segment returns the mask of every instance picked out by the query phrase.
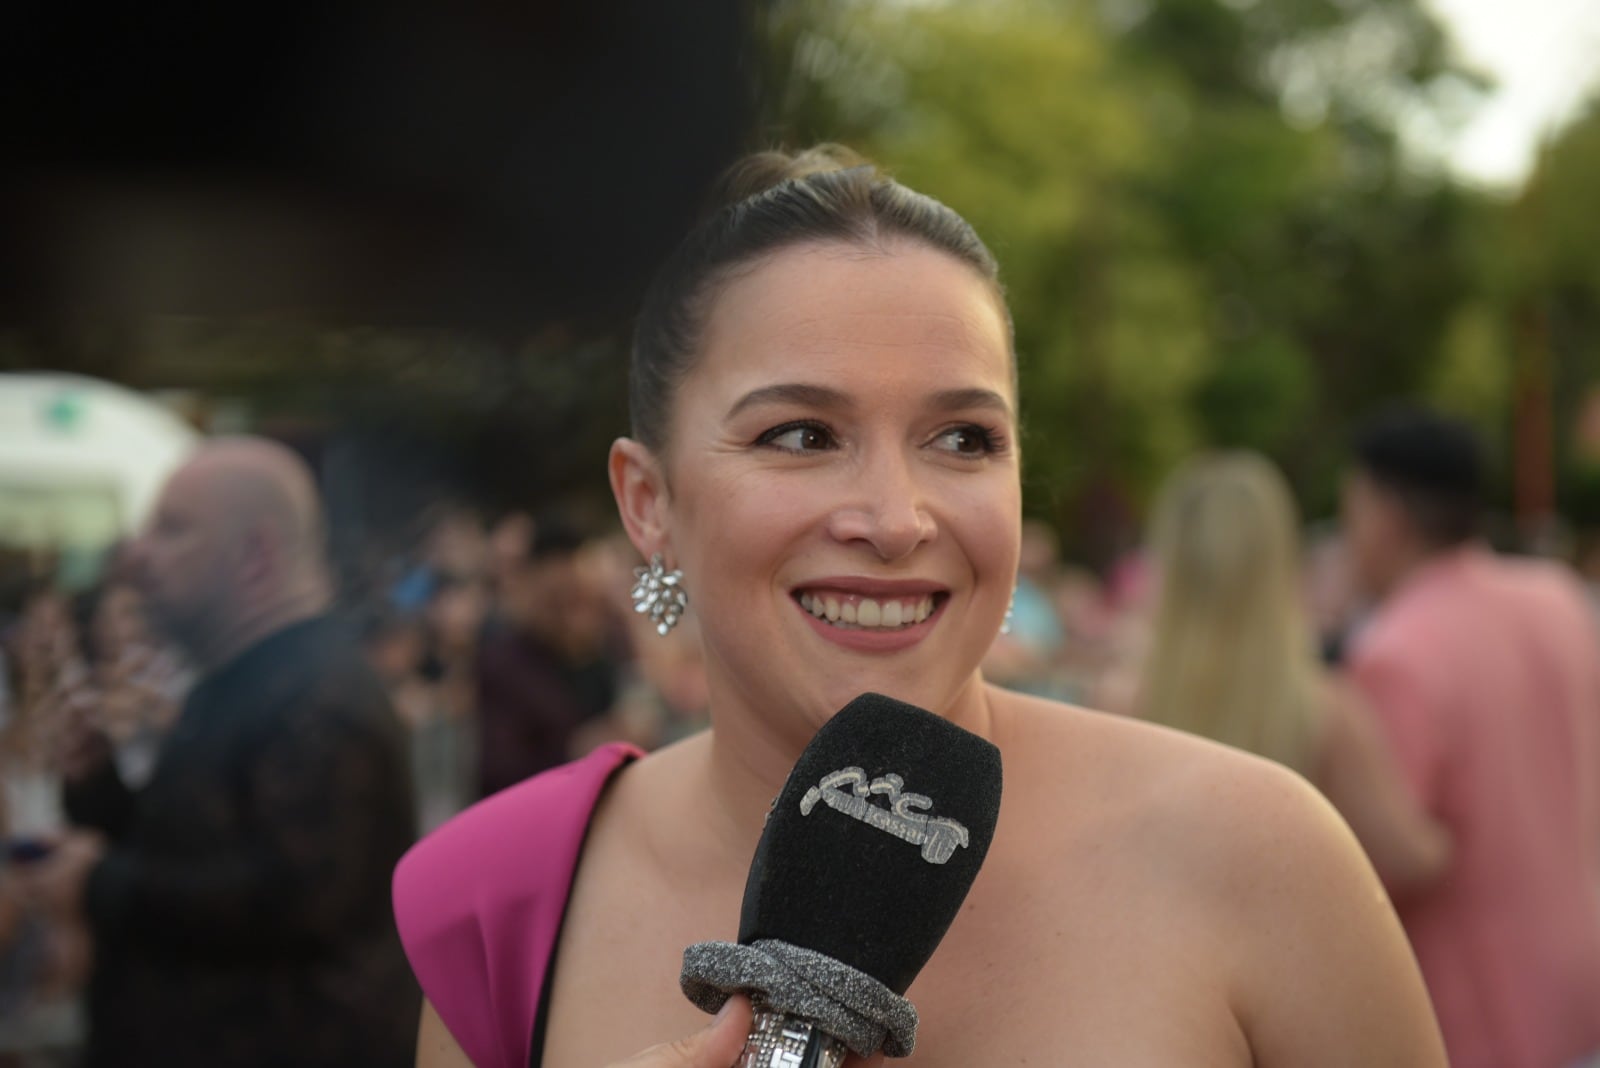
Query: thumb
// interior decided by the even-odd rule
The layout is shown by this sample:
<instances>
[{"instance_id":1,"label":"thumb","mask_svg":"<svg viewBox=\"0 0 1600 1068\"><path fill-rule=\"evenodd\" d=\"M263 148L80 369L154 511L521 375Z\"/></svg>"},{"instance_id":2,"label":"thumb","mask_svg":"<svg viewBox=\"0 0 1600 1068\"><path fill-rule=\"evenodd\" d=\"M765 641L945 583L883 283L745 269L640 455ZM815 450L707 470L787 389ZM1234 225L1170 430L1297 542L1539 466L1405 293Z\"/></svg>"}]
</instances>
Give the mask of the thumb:
<instances>
[{"instance_id":1,"label":"thumb","mask_svg":"<svg viewBox=\"0 0 1600 1068\"><path fill-rule=\"evenodd\" d=\"M752 1014L748 1000L743 997L735 997L730 999L706 1028L683 1039L653 1047L613 1068L733 1068L744 1048L750 1027Z\"/></svg>"}]
</instances>

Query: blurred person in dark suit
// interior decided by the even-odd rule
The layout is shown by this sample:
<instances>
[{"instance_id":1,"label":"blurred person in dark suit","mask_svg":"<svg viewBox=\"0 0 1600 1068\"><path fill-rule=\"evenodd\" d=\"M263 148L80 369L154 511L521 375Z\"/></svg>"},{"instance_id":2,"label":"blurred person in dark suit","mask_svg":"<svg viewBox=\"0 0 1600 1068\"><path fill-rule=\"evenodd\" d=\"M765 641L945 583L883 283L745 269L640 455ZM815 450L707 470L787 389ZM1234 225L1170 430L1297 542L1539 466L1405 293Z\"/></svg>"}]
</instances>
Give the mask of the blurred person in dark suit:
<instances>
[{"instance_id":1,"label":"blurred person in dark suit","mask_svg":"<svg viewBox=\"0 0 1600 1068\"><path fill-rule=\"evenodd\" d=\"M96 944L86 1065L318 1066L401 1065L410 1060L418 993L406 972L387 899L388 873L413 836L414 818L403 734L381 685L366 665L355 638L328 615L331 590L324 557L321 512L310 473L293 453L267 441L235 438L203 447L165 486L146 534L131 548L129 567L154 625L187 651L201 673L161 751L151 780L135 795L119 778L107 740L80 721L71 732L65 764L68 811L85 830L68 835L29 874L29 891L41 905L86 916Z\"/></svg>"},{"instance_id":2,"label":"blurred person in dark suit","mask_svg":"<svg viewBox=\"0 0 1600 1068\"><path fill-rule=\"evenodd\" d=\"M1450 862L1429 879L1395 888L1396 904L1424 972L1455 1068L1566 1068L1600 1056L1600 631L1580 580L1564 565L1497 556L1478 534L1486 464L1478 441L1466 426L1423 411L1394 411L1369 424L1358 437L1344 492L1344 526L1354 574L1377 610L1349 648L1349 670L1377 714L1413 791L1454 842Z\"/></svg>"}]
</instances>

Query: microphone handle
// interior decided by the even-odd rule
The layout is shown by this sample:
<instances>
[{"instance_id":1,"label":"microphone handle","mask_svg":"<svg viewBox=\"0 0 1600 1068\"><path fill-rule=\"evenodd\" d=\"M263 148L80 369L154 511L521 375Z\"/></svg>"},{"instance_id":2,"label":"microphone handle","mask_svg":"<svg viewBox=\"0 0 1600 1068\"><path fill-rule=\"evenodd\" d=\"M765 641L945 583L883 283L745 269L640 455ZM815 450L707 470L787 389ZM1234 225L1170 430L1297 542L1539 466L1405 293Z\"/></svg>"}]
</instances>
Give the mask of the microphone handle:
<instances>
[{"instance_id":1,"label":"microphone handle","mask_svg":"<svg viewBox=\"0 0 1600 1068\"><path fill-rule=\"evenodd\" d=\"M840 1068L849 1049L843 1042L821 1030L809 1021L779 1013L757 1009L745 1047L737 1068Z\"/></svg>"}]
</instances>

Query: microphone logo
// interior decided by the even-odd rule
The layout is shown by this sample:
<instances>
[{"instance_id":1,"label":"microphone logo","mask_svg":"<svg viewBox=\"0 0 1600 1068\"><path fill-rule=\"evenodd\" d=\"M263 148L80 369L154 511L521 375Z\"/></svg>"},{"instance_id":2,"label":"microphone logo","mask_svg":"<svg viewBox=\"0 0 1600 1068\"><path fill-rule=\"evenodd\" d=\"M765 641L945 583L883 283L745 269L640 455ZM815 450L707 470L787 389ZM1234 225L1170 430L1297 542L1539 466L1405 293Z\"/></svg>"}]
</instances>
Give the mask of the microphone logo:
<instances>
[{"instance_id":1,"label":"microphone logo","mask_svg":"<svg viewBox=\"0 0 1600 1068\"><path fill-rule=\"evenodd\" d=\"M809 816L819 800L831 809L920 847L922 859L933 864L945 864L958 848L968 846L968 829L956 820L926 815L934 805L930 797L903 791L904 781L898 774L889 773L870 781L862 768L850 766L826 775L801 798L800 807L802 816ZM889 808L885 808L873 803L874 795L886 797Z\"/></svg>"}]
</instances>

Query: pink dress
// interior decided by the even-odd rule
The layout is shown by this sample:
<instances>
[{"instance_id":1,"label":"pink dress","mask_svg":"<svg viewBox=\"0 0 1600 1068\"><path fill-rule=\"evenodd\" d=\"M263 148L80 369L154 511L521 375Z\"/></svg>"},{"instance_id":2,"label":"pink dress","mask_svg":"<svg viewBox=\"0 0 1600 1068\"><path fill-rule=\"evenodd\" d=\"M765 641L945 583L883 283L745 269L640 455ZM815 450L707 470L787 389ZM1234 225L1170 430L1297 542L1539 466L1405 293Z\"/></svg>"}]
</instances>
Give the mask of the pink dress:
<instances>
[{"instance_id":1,"label":"pink dress","mask_svg":"<svg viewBox=\"0 0 1600 1068\"><path fill-rule=\"evenodd\" d=\"M394 878L394 910L404 948L426 996L464 1053L477 1068L529 1068L542 1046L543 1010L548 974L590 817L607 783L616 771L641 754L636 748L615 742L582 759L535 776L468 809L414 846L399 863Z\"/></svg>"},{"instance_id":2,"label":"pink dress","mask_svg":"<svg viewBox=\"0 0 1600 1068\"><path fill-rule=\"evenodd\" d=\"M1600 629L1575 577L1554 565L1498 558L1480 550L1464 550L1429 564L1394 595L1356 645L1350 662L1355 680L1370 698L1418 797L1454 836L1453 864L1439 885L1397 905L1428 984L1454 1068L1562 1068L1600 1050Z\"/></svg>"}]
</instances>

